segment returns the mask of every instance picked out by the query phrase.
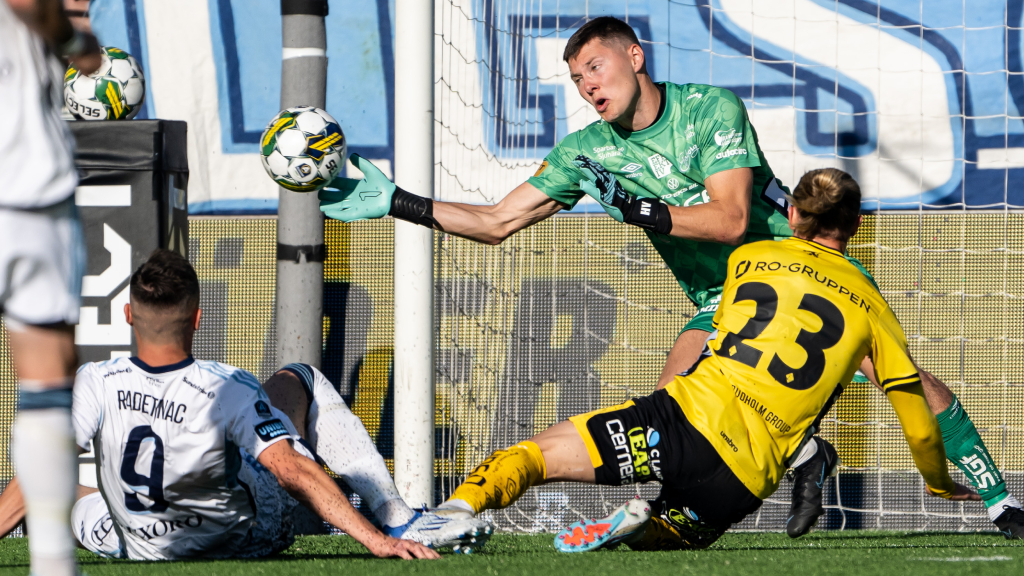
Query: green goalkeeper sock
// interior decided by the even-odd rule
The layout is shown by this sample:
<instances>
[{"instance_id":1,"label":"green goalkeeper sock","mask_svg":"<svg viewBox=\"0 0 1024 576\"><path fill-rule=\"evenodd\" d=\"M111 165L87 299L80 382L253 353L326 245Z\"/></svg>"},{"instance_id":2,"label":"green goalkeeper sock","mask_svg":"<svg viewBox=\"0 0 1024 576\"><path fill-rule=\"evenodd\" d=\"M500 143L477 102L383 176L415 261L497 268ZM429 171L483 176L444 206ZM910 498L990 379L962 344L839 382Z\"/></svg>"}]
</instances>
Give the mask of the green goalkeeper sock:
<instances>
[{"instance_id":1,"label":"green goalkeeper sock","mask_svg":"<svg viewBox=\"0 0 1024 576\"><path fill-rule=\"evenodd\" d=\"M947 408L936 416L942 433L947 458L968 477L977 490L987 507L991 507L1005 500L1008 495L1005 483L976 428L955 396Z\"/></svg>"}]
</instances>

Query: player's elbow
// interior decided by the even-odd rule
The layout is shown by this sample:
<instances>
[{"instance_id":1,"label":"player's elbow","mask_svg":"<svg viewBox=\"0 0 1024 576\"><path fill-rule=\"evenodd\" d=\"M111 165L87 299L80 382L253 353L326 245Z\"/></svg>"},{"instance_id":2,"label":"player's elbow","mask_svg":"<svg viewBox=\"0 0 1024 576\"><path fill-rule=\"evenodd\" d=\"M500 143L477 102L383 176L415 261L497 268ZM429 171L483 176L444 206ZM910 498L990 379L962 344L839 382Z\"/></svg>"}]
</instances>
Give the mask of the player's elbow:
<instances>
[{"instance_id":1,"label":"player's elbow","mask_svg":"<svg viewBox=\"0 0 1024 576\"><path fill-rule=\"evenodd\" d=\"M719 229L717 241L723 244L734 246L738 246L742 244L745 238L747 227L746 219L737 219L733 218L723 222Z\"/></svg>"}]
</instances>

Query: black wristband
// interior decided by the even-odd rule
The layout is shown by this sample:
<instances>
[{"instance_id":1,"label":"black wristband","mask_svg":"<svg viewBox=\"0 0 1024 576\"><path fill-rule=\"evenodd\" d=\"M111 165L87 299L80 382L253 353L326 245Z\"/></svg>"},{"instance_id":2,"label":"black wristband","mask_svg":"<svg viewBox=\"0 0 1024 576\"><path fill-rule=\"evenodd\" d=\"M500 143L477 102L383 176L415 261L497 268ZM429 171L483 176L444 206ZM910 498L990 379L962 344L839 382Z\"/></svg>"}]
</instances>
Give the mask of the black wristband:
<instances>
[{"instance_id":1,"label":"black wristband","mask_svg":"<svg viewBox=\"0 0 1024 576\"><path fill-rule=\"evenodd\" d=\"M624 223L630 224L662 234L667 235L671 233L672 227L671 215L667 204L659 200L640 197L635 197L629 204L628 210L623 210Z\"/></svg>"},{"instance_id":2,"label":"black wristband","mask_svg":"<svg viewBox=\"0 0 1024 576\"><path fill-rule=\"evenodd\" d=\"M396 187L392 197L389 213L392 217L404 220L430 228L435 228L439 230L443 230L434 218L432 212L433 200L409 193Z\"/></svg>"}]
</instances>

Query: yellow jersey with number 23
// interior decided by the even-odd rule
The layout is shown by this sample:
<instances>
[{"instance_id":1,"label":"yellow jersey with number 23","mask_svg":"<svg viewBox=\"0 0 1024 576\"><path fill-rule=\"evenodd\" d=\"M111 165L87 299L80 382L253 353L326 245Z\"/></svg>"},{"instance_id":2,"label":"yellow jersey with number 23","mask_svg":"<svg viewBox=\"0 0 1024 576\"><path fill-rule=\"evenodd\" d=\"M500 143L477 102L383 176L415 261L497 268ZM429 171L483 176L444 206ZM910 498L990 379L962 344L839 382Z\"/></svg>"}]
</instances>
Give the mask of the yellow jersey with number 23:
<instances>
[{"instance_id":1,"label":"yellow jersey with number 23","mask_svg":"<svg viewBox=\"0 0 1024 576\"><path fill-rule=\"evenodd\" d=\"M836 250L803 239L791 238L781 241L763 241L742 246L732 253L720 307L714 319L715 329L699 362L687 374L679 376L667 387L693 425L706 436L739 479L759 498L766 498L776 490L792 456L806 437L815 432L822 418L868 354L873 359L878 379L884 389L921 383L918 372L907 352L906 338L896 318L871 279Z\"/></svg>"}]
</instances>

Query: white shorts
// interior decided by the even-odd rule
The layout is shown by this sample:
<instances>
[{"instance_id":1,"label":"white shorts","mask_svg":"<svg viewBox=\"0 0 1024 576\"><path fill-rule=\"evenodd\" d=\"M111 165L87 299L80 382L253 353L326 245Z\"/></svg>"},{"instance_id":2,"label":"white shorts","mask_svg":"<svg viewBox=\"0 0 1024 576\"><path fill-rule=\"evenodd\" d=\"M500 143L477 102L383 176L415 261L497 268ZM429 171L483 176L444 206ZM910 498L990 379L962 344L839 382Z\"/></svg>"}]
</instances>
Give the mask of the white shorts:
<instances>
[{"instance_id":1,"label":"white shorts","mask_svg":"<svg viewBox=\"0 0 1024 576\"><path fill-rule=\"evenodd\" d=\"M0 208L0 310L5 316L8 328L16 331L21 325L78 324L82 278L85 267L85 243L73 197L52 207L29 210Z\"/></svg>"},{"instance_id":2,"label":"white shorts","mask_svg":"<svg viewBox=\"0 0 1024 576\"><path fill-rule=\"evenodd\" d=\"M256 519L243 541L220 550L210 550L207 557L256 558L272 555L289 547L294 541L296 519L301 520L310 513L294 499L279 485L275 476L247 453L240 450L243 462L238 474L238 482L248 488L256 508ZM96 492L78 500L72 509L72 526L75 536L84 548L102 557L113 558L127 558L127 554L101 493Z\"/></svg>"}]
</instances>

